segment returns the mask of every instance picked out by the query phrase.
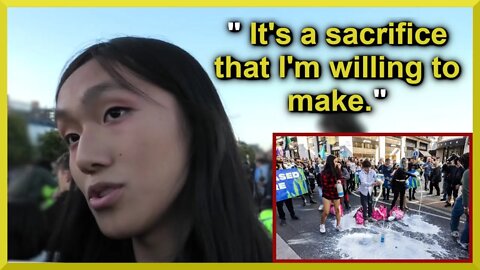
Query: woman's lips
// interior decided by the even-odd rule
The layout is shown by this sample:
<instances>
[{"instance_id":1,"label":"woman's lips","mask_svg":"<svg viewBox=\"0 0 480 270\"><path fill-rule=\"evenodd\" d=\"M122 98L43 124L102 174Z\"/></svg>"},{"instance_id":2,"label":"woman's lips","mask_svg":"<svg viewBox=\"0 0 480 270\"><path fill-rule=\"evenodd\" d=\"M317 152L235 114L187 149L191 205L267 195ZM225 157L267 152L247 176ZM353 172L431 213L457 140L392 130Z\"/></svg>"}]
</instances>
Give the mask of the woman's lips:
<instances>
[{"instance_id":1,"label":"woman's lips","mask_svg":"<svg viewBox=\"0 0 480 270\"><path fill-rule=\"evenodd\" d=\"M92 209L97 211L113 207L123 193L123 189L124 185L120 184L108 183L100 183L93 185L88 188L88 202Z\"/></svg>"}]
</instances>

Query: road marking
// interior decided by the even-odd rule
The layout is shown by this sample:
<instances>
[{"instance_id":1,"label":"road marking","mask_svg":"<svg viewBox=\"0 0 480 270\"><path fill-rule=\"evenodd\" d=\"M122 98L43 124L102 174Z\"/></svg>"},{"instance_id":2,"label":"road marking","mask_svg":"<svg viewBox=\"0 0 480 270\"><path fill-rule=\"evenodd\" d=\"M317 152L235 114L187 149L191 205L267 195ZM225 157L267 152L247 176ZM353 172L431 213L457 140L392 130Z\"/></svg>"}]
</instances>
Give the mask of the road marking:
<instances>
[{"instance_id":1,"label":"road marking","mask_svg":"<svg viewBox=\"0 0 480 270\"><path fill-rule=\"evenodd\" d=\"M276 234L276 259L301 259L301 258L285 241L279 234Z\"/></svg>"}]
</instances>

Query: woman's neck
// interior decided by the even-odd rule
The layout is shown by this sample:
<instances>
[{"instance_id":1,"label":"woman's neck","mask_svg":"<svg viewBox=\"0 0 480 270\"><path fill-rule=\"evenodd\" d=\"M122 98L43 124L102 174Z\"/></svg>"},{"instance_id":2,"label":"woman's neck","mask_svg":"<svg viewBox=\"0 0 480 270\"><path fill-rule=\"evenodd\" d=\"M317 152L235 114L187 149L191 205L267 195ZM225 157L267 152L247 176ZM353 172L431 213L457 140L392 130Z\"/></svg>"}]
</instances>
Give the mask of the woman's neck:
<instances>
[{"instance_id":1,"label":"woman's neck","mask_svg":"<svg viewBox=\"0 0 480 270\"><path fill-rule=\"evenodd\" d=\"M179 224L174 227L170 226L164 226L142 237L137 237L133 238L133 246L135 257L137 262L170 262L175 261L178 256L182 253L190 232L190 229L183 224Z\"/></svg>"},{"instance_id":2,"label":"woman's neck","mask_svg":"<svg viewBox=\"0 0 480 270\"><path fill-rule=\"evenodd\" d=\"M146 233L142 235L134 237L132 241L135 257L137 262L169 262L174 261L181 256L185 256L185 246L193 226L193 219L188 210L188 199L183 199L184 202L177 201L159 222L153 226L153 228Z\"/></svg>"}]
</instances>

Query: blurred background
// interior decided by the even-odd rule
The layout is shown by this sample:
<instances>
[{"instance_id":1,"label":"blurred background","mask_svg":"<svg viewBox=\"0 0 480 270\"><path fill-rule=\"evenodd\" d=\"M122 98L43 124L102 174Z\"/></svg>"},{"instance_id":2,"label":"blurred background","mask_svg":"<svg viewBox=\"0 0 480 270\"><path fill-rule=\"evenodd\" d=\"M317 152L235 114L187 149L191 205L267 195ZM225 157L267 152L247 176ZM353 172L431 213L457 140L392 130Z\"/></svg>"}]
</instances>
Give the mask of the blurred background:
<instances>
[{"instance_id":1,"label":"blurred background","mask_svg":"<svg viewBox=\"0 0 480 270\"><path fill-rule=\"evenodd\" d=\"M62 166L68 167L68 158L67 165L62 165L62 156L68 155L68 148L59 135L53 119L54 108L42 107L38 101L26 102L8 99L8 260L17 260L44 261L46 257L46 252L48 241L52 234L59 215L58 204L63 203L62 192ZM242 162L246 183L250 188L251 193L255 206L255 212L268 231L272 232L271 193L271 150L265 151L257 144L251 144L238 140L237 143Z\"/></svg>"}]
</instances>

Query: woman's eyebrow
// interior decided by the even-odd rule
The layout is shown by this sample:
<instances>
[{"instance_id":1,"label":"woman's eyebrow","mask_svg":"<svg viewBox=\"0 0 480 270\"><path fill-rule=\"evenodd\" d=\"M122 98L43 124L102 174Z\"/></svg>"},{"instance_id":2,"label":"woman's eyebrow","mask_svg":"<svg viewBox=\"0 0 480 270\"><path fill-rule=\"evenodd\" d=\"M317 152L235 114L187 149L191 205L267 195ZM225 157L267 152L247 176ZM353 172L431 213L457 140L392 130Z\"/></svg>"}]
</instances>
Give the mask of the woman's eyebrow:
<instances>
[{"instance_id":1,"label":"woman's eyebrow","mask_svg":"<svg viewBox=\"0 0 480 270\"><path fill-rule=\"evenodd\" d=\"M112 91L118 91L131 93L135 95L143 98L148 101L152 102L162 107L166 107L161 103L147 95L142 91L138 89L133 89L127 86L125 86L115 81L106 81L108 82L103 82L96 85L92 86L86 90L81 100L82 105L88 110L95 104L96 100L106 93Z\"/></svg>"},{"instance_id":2,"label":"woman's eyebrow","mask_svg":"<svg viewBox=\"0 0 480 270\"><path fill-rule=\"evenodd\" d=\"M82 98L81 99L81 103L85 109L89 110L100 97L106 93L110 91L126 91L130 92L135 93L135 92L125 88L118 84L114 82L109 81L107 82L103 82L96 85L92 86L86 90ZM70 122L74 120L74 118L68 110L60 109L55 109L55 122L64 121Z\"/></svg>"},{"instance_id":3,"label":"woman's eyebrow","mask_svg":"<svg viewBox=\"0 0 480 270\"><path fill-rule=\"evenodd\" d=\"M133 92L134 93L135 92L128 89L128 90L123 87L115 82L108 81L108 82L99 83L99 84L92 86L86 90L82 98L81 99L81 103L86 107L91 107L94 102L104 94L107 92L114 90Z\"/></svg>"},{"instance_id":4,"label":"woman's eyebrow","mask_svg":"<svg viewBox=\"0 0 480 270\"><path fill-rule=\"evenodd\" d=\"M61 121L69 121L73 119L73 118L68 111L60 109L55 109L54 114L54 120L58 126L58 122Z\"/></svg>"}]
</instances>

